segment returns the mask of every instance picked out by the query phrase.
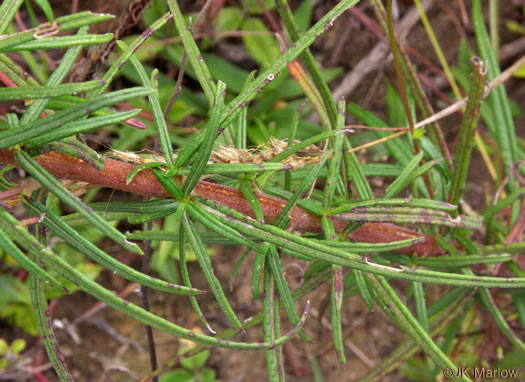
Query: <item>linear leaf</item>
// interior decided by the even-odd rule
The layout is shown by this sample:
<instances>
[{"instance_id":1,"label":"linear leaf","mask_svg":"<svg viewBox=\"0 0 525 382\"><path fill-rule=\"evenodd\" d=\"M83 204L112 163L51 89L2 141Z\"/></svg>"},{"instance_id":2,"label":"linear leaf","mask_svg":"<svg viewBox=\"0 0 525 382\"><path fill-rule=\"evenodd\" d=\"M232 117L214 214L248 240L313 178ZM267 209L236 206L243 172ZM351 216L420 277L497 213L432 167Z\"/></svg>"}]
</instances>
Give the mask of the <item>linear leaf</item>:
<instances>
[{"instance_id":1,"label":"linear leaf","mask_svg":"<svg viewBox=\"0 0 525 382\"><path fill-rule=\"evenodd\" d=\"M60 84L68 74L75 62L82 48L80 45L69 49L64 55L55 71L48 78L46 85L50 86ZM39 118L49 101L46 99L41 99L32 103L26 110L21 119L21 124L25 124ZM85 35L89 28L85 26L79 29L77 35Z\"/></svg>"},{"instance_id":2,"label":"linear leaf","mask_svg":"<svg viewBox=\"0 0 525 382\"><path fill-rule=\"evenodd\" d=\"M142 250L136 244L129 242L123 234L111 225L79 199L73 195L55 178L43 168L25 152L19 150L15 156L20 165L43 186L65 203L75 210L79 212L95 227L121 245L125 248L135 253L142 254Z\"/></svg>"},{"instance_id":3,"label":"linear leaf","mask_svg":"<svg viewBox=\"0 0 525 382\"><path fill-rule=\"evenodd\" d=\"M0 149L5 149L42 135L66 123L75 121L89 114L93 111L136 97L147 95L152 91L150 89L142 88L129 88L105 94L92 100L84 102L78 105L57 113L45 118L26 124L14 129L0 132Z\"/></svg>"},{"instance_id":4,"label":"linear leaf","mask_svg":"<svg viewBox=\"0 0 525 382\"><path fill-rule=\"evenodd\" d=\"M61 288L63 287L56 279L21 252L18 248L9 238L0 227L0 246L4 252L13 258L23 269L27 270L30 274L34 275L56 287Z\"/></svg>"},{"instance_id":5,"label":"linear leaf","mask_svg":"<svg viewBox=\"0 0 525 382\"><path fill-rule=\"evenodd\" d=\"M168 167L172 167L174 165L173 152L165 119L160 104L158 88L158 70L155 69L152 73L152 79L150 80L147 75L142 64L136 56L133 53L130 57L130 61L142 80L142 84L146 87L154 90L148 97L151 106L155 121L155 125L157 129L157 134L160 148ZM124 51L129 48L123 41L117 41L117 45Z\"/></svg>"},{"instance_id":6,"label":"linear leaf","mask_svg":"<svg viewBox=\"0 0 525 382\"><path fill-rule=\"evenodd\" d=\"M191 220L184 214L182 220L185 232L192 247L198 262L211 289L219 305L232 325L236 328L241 329L243 326L233 311L218 280L214 274L212 265L208 254L204 245L200 239L199 235Z\"/></svg>"},{"instance_id":7,"label":"linear leaf","mask_svg":"<svg viewBox=\"0 0 525 382\"><path fill-rule=\"evenodd\" d=\"M25 144L38 147L51 142L74 136L74 135L87 132L107 126L122 123L138 115L141 111L139 108L125 112L115 113L103 116L89 118L84 120L70 122L65 124L59 129L30 140L26 141Z\"/></svg>"},{"instance_id":8,"label":"linear leaf","mask_svg":"<svg viewBox=\"0 0 525 382\"><path fill-rule=\"evenodd\" d=\"M138 321L169 334L202 344L210 346L241 350L261 350L270 349L288 342L304 324L309 310L309 301L306 305L306 308L299 325L288 333L278 338L273 343L244 343L225 340L209 336L183 328L115 295L114 293L104 288L73 267L60 257L46 248L40 252L40 260L47 266L53 269L67 279L75 283L80 289L106 304ZM20 236L20 241L24 247L33 247L35 239L25 231L12 234L16 236ZM38 252L38 250L34 249L32 250Z\"/></svg>"},{"instance_id":9,"label":"linear leaf","mask_svg":"<svg viewBox=\"0 0 525 382\"><path fill-rule=\"evenodd\" d=\"M184 183L183 187L183 191L186 196L190 194L202 175L210 157L213 147L213 145L218 135L223 108L226 89L226 85L221 81L218 82L214 96L213 107L211 111L211 115L206 128L204 139L196 156L195 162L192 166L192 171Z\"/></svg>"},{"instance_id":10,"label":"linear leaf","mask_svg":"<svg viewBox=\"0 0 525 382\"><path fill-rule=\"evenodd\" d=\"M227 207L210 203L204 201L203 208L226 224L243 234L250 237L270 242L282 248L297 252L305 256L326 261L346 267L393 278L447 285L510 288L519 288L525 286L525 278L510 278L462 275L453 273L404 268L395 268L383 266L362 259L359 255L326 246L312 239L307 239L270 225L262 224L253 219Z\"/></svg>"},{"instance_id":11,"label":"linear leaf","mask_svg":"<svg viewBox=\"0 0 525 382\"><path fill-rule=\"evenodd\" d=\"M100 34L102 35L89 34L81 36L71 36L51 37L47 37L37 40L30 41L5 48L2 48L2 44L0 42L0 52L4 53L9 52L29 51L36 50L43 50L60 49L80 45L93 45L107 43L113 39L113 33Z\"/></svg>"},{"instance_id":12,"label":"linear leaf","mask_svg":"<svg viewBox=\"0 0 525 382\"><path fill-rule=\"evenodd\" d=\"M204 61L197 45L190 31L187 26L181 11L176 0L168 0L168 5L174 18L174 22L178 32L182 39L185 50L193 69L210 105L215 104L217 100L216 95L216 89L215 84L207 66Z\"/></svg>"},{"instance_id":13,"label":"linear leaf","mask_svg":"<svg viewBox=\"0 0 525 382\"><path fill-rule=\"evenodd\" d=\"M2 88L0 91L0 101L8 101L32 99L47 98L76 94L95 89L103 84L104 81L96 80L78 83L71 83L59 85L34 87L12 88Z\"/></svg>"},{"instance_id":14,"label":"linear leaf","mask_svg":"<svg viewBox=\"0 0 525 382\"><path fill-rule=\"evenodd\" d=\"M42 224L64 240L69 245L103 266L114 273L119 275L126 279L157 290L175 294L188 295L197 295L203 292L193 288L188 288L163 281L144 274L118 261L111 256L83 237L76 231L66 224L48 208L40 203L26 201L23 205L33 214L43 216Z\"/></svg>"}]
</instances>

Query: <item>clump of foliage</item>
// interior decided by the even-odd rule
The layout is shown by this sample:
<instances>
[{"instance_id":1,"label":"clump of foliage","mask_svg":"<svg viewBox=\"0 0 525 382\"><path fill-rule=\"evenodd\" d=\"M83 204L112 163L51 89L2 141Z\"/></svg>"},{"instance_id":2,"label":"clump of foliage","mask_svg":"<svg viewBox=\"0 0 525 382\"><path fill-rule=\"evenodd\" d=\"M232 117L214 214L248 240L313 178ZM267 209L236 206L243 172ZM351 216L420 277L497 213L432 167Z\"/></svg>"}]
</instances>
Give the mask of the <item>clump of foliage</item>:
<instances>
[{"instance_id":1,"label":"clump of foliage","mask_svg":"<svg viewBox=\"0 0 525 382\"><path fill-rule=\"evenodd\" d=\"M470 62L471 51L463 44L458 68L452 70L442 61L458 102L448 111L464 108L454 160L416 74L393 30L391 3L371 2L392 48L399 93L390 85L387 97L391 120L388 124L360 106L333 99L326 82L339 74L341 70L320 70L308 47L358 1L342 0L310 27L311 2L305 1L294 14L285 0L263 1L267 11L277 10L285 29L284 51L258 16L263 10L258 2L243 1L248 18L237 7L224 7L212 22L218 36L241 28L246 49L261 70L250 73L205 50L213 41L205 38L197 44L195 35L207 7L197 16L183 15L176 0L154 1L141 17L146 27L141 35L118 39L112 34L89 34L88 26L111 19L111 15L82 12L56 18L47 0L35 1L49 21L37 24L30 2L26 2L35 27L17 33L11 24L23 1L5 0L0 7L0 79L8 88L0 88L0 101L25 100L23 112L7 114L0 122L0 160L3 177L19 165L34 181L16 185L3 178L0 211L0 249L15 261L7 265L30 273L24 290L29 293L34 325L15 318L28 309L28 298L11 310L19 290L1 299L3 317L10 315L29 332L37 328L60 380L72 379L50 324L47 299L80 290L147 326L199 344L185 355L193 355L207 347L265 352L269 380L284 380L282 345L296 336L310 343L304 327L310 302L305 303L302 315L294 304L326 282L330 283L330 312L334 346L341 365L346 363L340 310L347 297L360 294L369 310L381 309L408 338L363 379L373 380L422 350L428 358L427 378L434 379L442 369L464 367L451 357L460 332L476 301L485 309L518 354L525 352L525 344L508 326L509 315L525 324L525 276L513 256L525 249L519 238L507 239L523 224L520 213L523 146L518 144L509 101L482 16L480 0L473 1L472 17L480 58ZM233 278L244 260L253 262L251 289L253 298L262 300L262 311L249 321L240 321L214 271L207 244L240 245L246 249L233 270ZM482 211L475 212L462 200L474 144L485 156L499 193ZM209 334L184 328L148 311L147 289L186 296ZM367 124L395 163L361 163L344 120L347 112ZM203 291L193 287L187 262L196 260L220 309L232 327L215 335L198 300ZM143 307L122 299L95 281L103 269L142 285ZM65 83L84 47L101 47L89 54L108 64L95 70L97 79ZM115 259L96 242L108 238L127 251L145 256L141 272ZM192 90L144 63L152 55L163 57L194 81ZM287 255L309 263L301 286L292 291L284 277L283 259ZM101 186L148 196L140 201L90 203L99 190L91 186ZM112 160L85 143L83 134L103 129L114 135ZM67 49L52 74L31 52ZM201 359L171 373L187 374L199 369L204 381L216 379L202 367L208 355L201 355ZM498 266L505 263L513 277L475 273L470 266ZM261 342L252 343L229 340L237 333L254 327L261 331ZM512 295L512 307L501 310L491 297L491 287ZM369 177L393 178L381 197L374 197ZM425 284L449 285L437 301L428 303ZM491 151L476 130L480 115L497 147ZM197 133L187 134L170 126L192 116ZM137 155L126 151L149 149L141 144L154 136L156 155ZM409 284L409 295L403 297L391 286L399 279ZM120 75L137 86L116 90L111 86ZM150 112L154 120L145 129L138 116L142 109ZM29 73L17 64L10 52L19 52ZM413 361L400 369L408 376L415 374ZM315 111L320 122L316 125L302 116ZM268 147L254 154L248 147L266 142ZM286 334L281 328L283 317L294 328ZM164 371L152 360L154 378ZM135 108L124 112L116 107L125 102ZM120 226L139 225L133 232L123 232ZM24 207L24 216L11 206L17 202ZM18 280L1 277L12 288ZM150 263L160 278L149 276ZM305 95L309 105L300 105ZM271 108L281 101L283 108Z\"/></svg>"}]
</instances>

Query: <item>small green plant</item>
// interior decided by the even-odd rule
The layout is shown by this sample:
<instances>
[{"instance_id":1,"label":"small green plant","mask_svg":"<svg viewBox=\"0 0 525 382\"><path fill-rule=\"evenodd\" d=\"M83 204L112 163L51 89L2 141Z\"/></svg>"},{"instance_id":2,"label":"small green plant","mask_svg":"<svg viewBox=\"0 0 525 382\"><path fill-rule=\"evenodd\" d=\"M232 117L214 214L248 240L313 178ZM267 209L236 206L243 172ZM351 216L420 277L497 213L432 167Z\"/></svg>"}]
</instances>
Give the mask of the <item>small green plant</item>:
<instances>
[{"instance_id":1,"label":"small green plant","mask_svg":"<svg viewBox=\"0 0 525 382\"><path fill-rule=\"evenodd\" d=\"M182 367L166 373L158 380L161 382L199 381L208 382L219 382L219 379L217 379L215 370L204 367L208 359L210 354L209 350L205 350L189 357L184 357L184 355L196 347L195 343L189 341L183 340L179 349L178 354L181 359L180 363Z\"/></svg>"},{"instance_id":2,"label":"small green plant","mask_svg":"<svg viewBox=\"0 0 525 382\"><path fill-rule=\"evenodd\" d=\"M0 338L0 371L6 369L13 364L16 363L21 354L24 350L26 346L25 340L21 339L15 339L10 346L4 338Z\"/></svg>"},{"instance_id":3,"label":"small green plant","mask_svg":"<svg viewBox=\"0 0 525 382\"><path fill-rule=\"evenodd\" d=\"M509 316L525 324L525 276L514 256L525 249L519 234L525 152L513 123L511 103L501 82L519 65L502 74L487 32L479 0L472 2L472 20L480 58L471 59L470 49L463 42L457 69L449 67L418 0L414 0L456 98L443 113L435 114L414 68L394 32L391 2L370 1L394 55L395 82L387 85L388 122L357 104L334 99L326 82L340 74L341 68L320 69L309 48L358 0L342 0L311 26L312 1L305 1L294 13L286 1L242 1L243 8L223 7L210 25L218 34L198 35L199 27L211 2L197 15L183 15L176 0L155 0L143 14L144 32L135 36L89 33L89 26L111 19L112 15L82 12L56 18L47 0L34 0L48 20L18 33L11 24L23 1L5 0L0 7L0 79L7 87L0 89L0 101L25 101L23 110L0 118L0 163L9 166L1 171L0 249L30 274L21 308L27 313L30 303L35 324L22 324L20 311L6 315L29 331L36 327L60 381L72 380L48 316L48 298L79 290L147 326L152 370L148 378L163 380L216 380L214 371L203 367L208 358L208 347L265 352L269 381L285 380L283 345L296 337L309 344L311 339L306 323L311 303L303 298L326 282L330 285L329 302L333 343L339 364L346 365L342 310L346 297L359 294L369 312L379 309L408 337L362 379L374 380L411 358L399 371L409 377L415 375L414 357L422 350L426 357L425 379L436 379L444 369L456 372L471 361L455 348L464 345L458 338L475 309L483 309L519 355L525 351L524 341L508 326ZM251 295L262 303L261 313L242 321L213 269L210 244L243 246L244 253L232 268L232 280L244 262L251 264ZM212 335L177 324L149 311L148 294L150 290L187 297L199 319ZM474 149L481 151L498 193L477 212L465 202L465 187ZM240 28L243 45L260 70L251 73L209 51L217 40L231 35ZM182 368L166 372L174 364L157 365L151 327L195 344L180 350ZM95 280L104 269L141 286L142 307L118 296ZM462 114L455 156L451 155L438 121L454 111ZM207 291L231 328L216 334L200 299ZM301 285L292 291L284 275L287 256L308 264ZM115 242L123 252L143 255L140 271L110 255L101 240ZM83 48L92 46L83 73L95 73L94 79L66 83ZM346 125L347 113L360 120L377 140L358 146L348 134L363 125ZM36 60L33 51L67 49L55 70ZM113 137L109 153L89 146L82 135L97 131ZM390 163L362 163L355 151L381 144L373 157L389 154ZM278 13L283 25L279 45L262 19L272 9ZM113 201L100 192L100 187L145 196L144 200ZM164 60L179 69L177 82L147 63L148 59ZM136 22L146 2L135 0L122 24ZM32 180L14 184L5 177L17 165ZM245 342L231 337L256 326L260 342ZM503 309L492 299L492 287L511 298L512 304ZM387 185L379 197L373 191L369 178L382 177ZM427 284L447 286L431 303ZM471 270L473 266L497 267L493 274ZM206 280L206 291L193 286L196 276ZM477 131L480 116L489 131L483 137ZM196 261L202 273L192 274L187 262ZM134 86L116 87L117 77L123 77ZM22 69L10 53L18 52L25 62ZM193 121L192 129L177 128L176 123ZM3 300L3 307L13 306L14 293ZM501 263L507 266L511 276L497 273ZM139 155L129 151L151 149L155 153ZM20 282L6 275L8 288ZM409 286L405 296L397 289L400 284ZM192 81L190 86L182 85L183 74ZM21 204L25 215L10 207ZM315 112L319 124L306 116ZM34 15L30 3L26 1L27 12ZM149 275L150 265L160 278ZM141 122L141 111L150 121Z\"/></svg>"}]
</instances>

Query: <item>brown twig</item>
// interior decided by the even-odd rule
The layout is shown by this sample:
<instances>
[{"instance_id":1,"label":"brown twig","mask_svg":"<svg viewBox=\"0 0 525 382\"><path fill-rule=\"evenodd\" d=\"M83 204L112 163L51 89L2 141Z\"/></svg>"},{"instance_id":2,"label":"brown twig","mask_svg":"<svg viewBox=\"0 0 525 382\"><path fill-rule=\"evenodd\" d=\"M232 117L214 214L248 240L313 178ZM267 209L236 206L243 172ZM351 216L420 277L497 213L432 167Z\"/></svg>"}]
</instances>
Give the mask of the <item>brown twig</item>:
<instances>
[{"instance_id":1,"label":"brown twig","mask_svg":"<svg viewBox=\"0 0 525 382\"><path fill-rule=\"evenodd\" d=\"M169 194L160 183L152 171L147 169L138 173L130 184L126 184L126 177L137 166L130 164L106 158L104 170L100 172L82 160L63 154L51 152L35 157L36 161L54 176L60 179L82 181L90 184L157 198L171 198ZM398 250L398 252L408 254L416 253L420 256L434 256L443 254L442 250L432 236L409 230L392 224L374 223L365 223L358 229L349 234L349 238L356 241L375 243L384 243L420 237L424 237L426 241ZM204 181L199 181L194 190L194 195L215 201L251 217L255 217L250 204L238 189ZM288 228L301 232L322 232L320 217L312 214L296 205L290 212L291 223ZM285 200L267 195L261 192L255 192L261 205L266 222L273 223L287 203ZM11 150L0 150L0 164L18 165ZM335 216L331 218L336 232L341 232L346 224Z\"/></svg>"}]
</instances>

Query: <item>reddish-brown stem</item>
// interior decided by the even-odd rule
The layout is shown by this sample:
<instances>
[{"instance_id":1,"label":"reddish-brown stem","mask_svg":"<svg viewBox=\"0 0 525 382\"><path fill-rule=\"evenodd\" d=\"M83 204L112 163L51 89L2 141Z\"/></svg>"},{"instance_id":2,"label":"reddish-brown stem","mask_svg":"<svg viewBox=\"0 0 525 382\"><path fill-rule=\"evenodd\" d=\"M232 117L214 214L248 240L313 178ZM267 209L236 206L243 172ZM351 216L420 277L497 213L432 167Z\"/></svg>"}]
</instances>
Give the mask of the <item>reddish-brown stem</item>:
<instances>
[{"instance_id":1,"label":"reddish-brown stem","mask_svg":"<svg viewBox=\"0 0 525 382\"><path fill-rule=\"evenodd\" d=\"M137 165L122 162L106 158L104 170L100 172L82 160L63 154L52 152L35 157L36 161L57 178L64 180L82 181L91 184L158 198L170 198L169 194L160 183L152 171L148 169L139 172L130 184L126 184L126 177ZM392 224L378 223L365 223L358 229L349 234L349 238L355 241L374 243L385 243L419 237L423 237L426 241L398 250L398 252L408 254L416 253L420 256L436 256L444 253L432 236L409 230ZM239 190L218 184L205 181L199 181L194 190L193 194L220 203L251 217L255 217L250 205ZM301 232L322 232L320 217L312 214L296 205L290 212L290 229ZM266 222L273 223L287 203L285 200L265 194L261 192L256 192L264 214ZM0 164L7 164L18 165L11 150L0 150ZM340 232L345 228L346 223L331 216L336 232Z\"/></svg>"}]
</instances>

